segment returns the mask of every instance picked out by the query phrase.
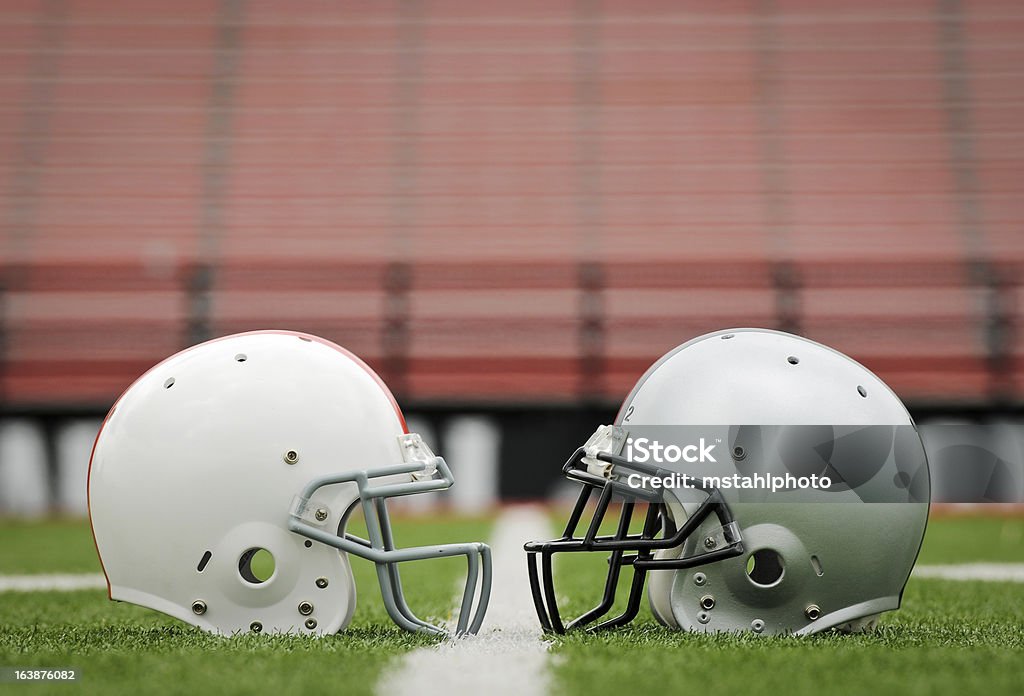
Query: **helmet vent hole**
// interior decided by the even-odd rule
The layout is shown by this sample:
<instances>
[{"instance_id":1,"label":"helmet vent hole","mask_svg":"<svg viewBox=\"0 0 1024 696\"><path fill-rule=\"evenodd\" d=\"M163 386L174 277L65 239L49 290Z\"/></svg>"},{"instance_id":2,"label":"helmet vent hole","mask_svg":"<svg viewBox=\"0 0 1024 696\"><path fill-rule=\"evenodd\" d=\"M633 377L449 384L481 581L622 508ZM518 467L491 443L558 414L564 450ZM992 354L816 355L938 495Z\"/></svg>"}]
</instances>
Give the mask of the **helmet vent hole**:
<instances>
[{"instance_id":1,"label":"helmet vent hole","mask_svg":"<svg viewBox=\"0 0 1024 696\"><path fill-rule=\"evenodd\" d=\"M726 334L722 336L721 337L722 340L726 340L734 338L735 334Z\"/></svg>"},{"instance_id":2,"label":"helmet vent hole","mask_svg":"<svg viewBox=\"0 0 1024 696\"><path fill-rule=\"evenodd\" d=\"M794 356L789 356L787 359L788 363L792 365L796 365L800 362L798 357Z\"/></svg>"},{"instance_id":3,"label":"helmet vent hole","mask_svg":"<svg viewBox=\"0 0 1024 696\"><path fill-rule=\"evenodd\" d=\"M245 362L247 359L247 355L243 353L238 353L240 354L235 355L234 359L238 362Z\"/></svg>"},{"instance_id":4,"label":"helmet vent hole","mask_svg":"<svg viewBox=\"0 0 1024 696\"><path fill-rule=\"evenodd\" d=\"M255 547L249 549L242 554L239 560L239 573L243 580L251 584L261 584L267 582L274 575L276 567L274 556L266 549Z\"/></svg>"},{"instance_id":5,"label":"helmet vent hole","mask_svg":"<svg viewBox=\"0 0 1024 696\"><path fill-rule=\"evenodd\" d=\"M299 339L306 342L312 342L312 339L306 336L300 336L302 335L298 336Z\"/></svg>"},{"instance_id":6,"label":"helmet vent hole","mask_svg":"<svg viewBox=\"0 0 1024 696\"><path fill-rule=\"evenodd\" d=\"M212 556L211 551L207 550L202 557L197 567L197 572L203 572L210 560Z\"/></svg>"},{"instance_id":7,"label":"helmet vent hole","mask_svg":"<svg viewBox=\"0 0 1024 696\"><path fill-rule=\"evenodd\" d=\"M171 377L166 380L163 385L165 389L168 389L172 387L175 383L175 378Z\"/></svg>"},{"instance_id":8,"label":"helmet vent hole","mask_svg":"<svg viewBox=\"0 0 1024 696\"><path fill-rule=\"evenodd\" d=\"M860 395L860 396L865 398L867 397L867 393L866 389L862 386L858 385L857 390L857 391Z\"/></svg>"},{"instance_id":9,"label":"helmet vent hole","mask_svg":"<svg viewBox=\"0 0 1024 696\"><path fill-rule=\"evenodd\" d=\"M781 556L775 551L771 549L762 549L755 552L748 557L746 568L747 575L754 584L765 587L776 584L782 577L784 573L784 567Z\"/></svg>"},{"instance_id":10,"label":"helmet vent hole","mask_svg":"<svg viewBox=\"0 0 1024 696\"><path fill-rule=\"evenodd\" d=\"M813 569L817 576L820 577L824 575L823 567L819 558L815 555L810 556L810 561Z\"/></svg>"}]
</instances>

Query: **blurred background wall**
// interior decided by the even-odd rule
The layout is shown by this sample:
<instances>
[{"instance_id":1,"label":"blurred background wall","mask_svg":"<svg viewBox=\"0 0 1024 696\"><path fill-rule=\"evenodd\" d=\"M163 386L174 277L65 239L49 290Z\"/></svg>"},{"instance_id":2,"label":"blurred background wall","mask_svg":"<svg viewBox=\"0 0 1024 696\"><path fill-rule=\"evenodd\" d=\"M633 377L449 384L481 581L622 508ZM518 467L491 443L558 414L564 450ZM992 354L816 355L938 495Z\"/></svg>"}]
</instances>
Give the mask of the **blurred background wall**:
<instances>
[{"instance_id":1,"label":"blurred background wall","mask_svg":"<svg viewBox=\"0 0 1024 696\"><path fill-rule=\"evenodd\" d=\"M483 508L497 500L546 496L565 457L616 405L651 361L672 347L705 331L740 325L774 327L817 339L856 357L888 382L921 418L996 428L1023 449L1024 340L1024 7L1008 0L829 3L805 0L684 2L284 2L233 0L2 0L0 21L0 511L84 510L84 468L99 418L134 377L167 355L210 336L270 326L314 332L353 349L377 369L467 483L456 505Z\"/></svg>"}]
</instances>

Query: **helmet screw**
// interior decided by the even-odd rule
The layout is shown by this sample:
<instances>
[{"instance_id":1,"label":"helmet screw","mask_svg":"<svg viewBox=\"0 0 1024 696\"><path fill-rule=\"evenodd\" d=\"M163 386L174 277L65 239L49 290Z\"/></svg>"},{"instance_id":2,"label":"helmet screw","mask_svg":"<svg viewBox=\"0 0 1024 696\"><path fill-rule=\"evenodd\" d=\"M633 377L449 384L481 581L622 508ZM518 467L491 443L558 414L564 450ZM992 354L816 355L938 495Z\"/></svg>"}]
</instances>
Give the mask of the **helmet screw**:
<instances>
[{"instance_id":1,"label":"helmet screw","mask_svg":"<svg viewBox=\"0 0 1024 696\"><path fill-rule=\"evenodd\" d=\"M262 623L258 621L253 621L250 625L250 630L255 633L260 633L263 629Z\"/></svg>"},{"instance_id":2,"label":"helmet screw","mask_svg":"<svg viewBox=\"0 0 1024 696\"><path fill-rule=\"evenodd\" d=\"M312 630L317 627L317 622L315 618L310 618L305 621L304 625L307 629Z\"/></svg>"},{"instance_id":3,"label":"helmet screw","mask_svg":"<svg viewBox=\"0 0 1024 696\"><path fill-rule=\"evenodd\" d=\"M285 452L283 457L285 462L290 465L293 465L297 463L299 458L297 451L293 450L289 450Z\"/></svg>"},{"instance_id":4,"label":"helmet screw","mask_svg":"<svg viewBox=\"0 0 1024 696\"><path fill-rule=\"evenodd\" d=\"M326 520L328 516L328 511L324 508L319 508L315 511L314 516L317 521L322 522Z\"/></svg>"},{"instance_id":5,"label":"helmet screw","mask_svg":"<svg viewBox=\"0 0 1024 696\"><path fill-rule=\"evenodd\" d=\"M314 607L309 601L303 601L298 604L298 610L301 615L308 616L314 611Z\"/></svg>"},{"instance_id":6,"label":"helmet screw","mask_svg":"<svg viewBox=\"0 0 1024 696\"><path fill-rule=\"evenodd\" d=\"M709 549L713 549L717 546L717 542L714 538L709 536L705 538L704 543L705 548Z\"/></svg>"},{"instance_id":7,"label":"helmet screw","mask_svg":"<svg viewBox=\"0 0 1024 696\"><path fill-rule=\"evenodd\" d=\"M742 460L746 457L746 453L745 449L741 446L735 446L733 449L733 457L736 461Z\"/></svg>"},{"instance_id":8,"label":"helmet screw","mask_svg":"<svg viewBox=\"0 0 1024 696\"><path fill-rule=\"evenodd\" d=\"M817 620L821 615L821 610L819 606L815 604L811 604L806 607L805 611L805 615L808 620L813 621Z\"/></svg>"},{"instance_id":9,"label":"helmet screw","mask_svg":"<svg viewBox=\"0 0 1024 696\"><path fill-rule=\"evenodd\" d=\"M202 600L197 600L192 603L191 608L194 614L199 615L203 615L207 610L207 604Z\"/></svg>"},{"instance_id":10,"label":"helmet screw","mask_svg":"<svg viewBox=\"0 0 1024 696\"><path fill-rule=\"evenodd\" d=\"M715 607L716 602L715 598L711 595L703 595L700 600L700 604L702 608L709 611Z\"/></svg>"},{"instance_id":11,"label":"helmet screw","mask_svg":"<svg viewBox=\"0 0 1024 696\"><path fill-rule=\"evenodd\" d=\"M328 579L325 577L320 577L315 580L316 586L321 589L328 587Z\"/></svg>"},{"instance_id":12,"label":"helmet screw","mask_svg":"<svg viewBox=\"0 0 1024 696\"><path fill-rule=\"evenodd\" d=\"M703 624L707 624L710 620L710 615L706 612L702 611L697 614L697 619L699 623Z\"/></svg>"},{"instance_id":13,"label":"helmet screw","mask_svg":"<svg viewBox=\"0 0 1024 696\"><path fill-rule=\"evenodd\" d=\"M702 586L706 584L707 580L706 576L703 572L699 572L694 575L693 580L696 586Z\"/></svg>"},{"instance_id":14,"label":"helmet screw","mask_svg":"<svg viewBox=\"0 0 1024 696\"><path fill-rule=\"evenodd\" d=\"M760 633L764 631L765 625L764 621L760 619L754 619L751 623L751 629L756 633Z\"/></svg>"}]
</instances>

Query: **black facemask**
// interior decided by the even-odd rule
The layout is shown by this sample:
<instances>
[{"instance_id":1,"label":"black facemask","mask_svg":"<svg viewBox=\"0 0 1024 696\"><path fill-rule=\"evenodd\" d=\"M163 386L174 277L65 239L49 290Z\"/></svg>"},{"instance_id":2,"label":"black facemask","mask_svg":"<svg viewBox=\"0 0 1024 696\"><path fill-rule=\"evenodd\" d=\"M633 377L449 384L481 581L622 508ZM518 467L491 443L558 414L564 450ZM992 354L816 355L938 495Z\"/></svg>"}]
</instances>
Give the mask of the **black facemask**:
<instances>
[{"instance_id":1,"label":"black facemask","mask_svg":"<svg viewBox=\"0 0 1024 696\"><path fill-rule=\"evenodd\" d=\"M591 473L584 459L588 453L585 446L578 448L562 468L567 478L581 482L583 486L560 539L529 542L524 547L527 553L529 576L536 610L544 630L557 633L586 626L593 631L625 625L634 619L639 611L647 571L659 569L687 569L743 554L742 538L728 506L718 489L703 490L707 496L681 526L677 526L670 515L662 492L639 490L625 485L623 471L659 476L671 475L666 471L636 463L607 452L601 452L592 457L612 466L610 479ZM561 619L554 588L552 558L556 553L585 552L608 552L608 570L602 599L598 605L566 624ZM701 553L679 558L655 559L655 551L681 547L713 513L717 517L722 529L703 540ZM590 626L609 612L615 601L622 569L627 566L633 569L626 609L621 615ZM622 500L619 520L615 533L611 535L597 534L612 502ZM597 491L597 506L584 536L578 536L577 531L587 504ZM639 534L630 534L629 529L635 515L644 515L643 529Z\"/></svg>"}]
</instances>

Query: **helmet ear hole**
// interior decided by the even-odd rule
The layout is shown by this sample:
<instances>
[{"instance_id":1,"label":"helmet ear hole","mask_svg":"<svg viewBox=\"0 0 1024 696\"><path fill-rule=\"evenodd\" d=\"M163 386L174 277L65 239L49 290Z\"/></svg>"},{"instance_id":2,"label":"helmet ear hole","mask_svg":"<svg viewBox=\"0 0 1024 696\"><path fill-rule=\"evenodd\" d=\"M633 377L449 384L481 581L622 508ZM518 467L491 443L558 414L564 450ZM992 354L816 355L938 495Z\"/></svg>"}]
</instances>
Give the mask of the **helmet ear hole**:
<instances>
[{"instance_id":1,"label":"helmet ear hole","mask_svg":"<svg viewBox=\"0 0 1024 696\"><path fill-rule=\"evenodd\" d=\"M776 584L782 577L784 573L784 566L781 556L775 551L771 549L761 549L751 554L747 559L746 572L751 581L758 586L766 587Z\"/></svg>"},{"instance_id":2,"label":"helmet ear hole","mask_svg":"<svg viewBox=\"0 0 1024 696\"><path fill-rule=\"evenodd\" d=\"M243 580L251 584L263 584L272 578L276 570L276 564L273 554L264 548L255 547L247 550L242 554L239 560L239 573Z\"/></svg>"}]
</instances>

